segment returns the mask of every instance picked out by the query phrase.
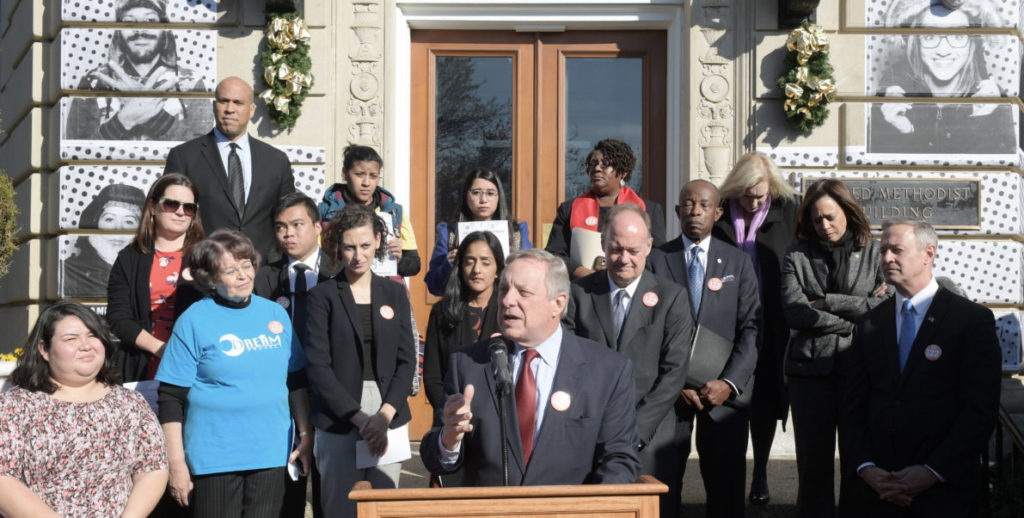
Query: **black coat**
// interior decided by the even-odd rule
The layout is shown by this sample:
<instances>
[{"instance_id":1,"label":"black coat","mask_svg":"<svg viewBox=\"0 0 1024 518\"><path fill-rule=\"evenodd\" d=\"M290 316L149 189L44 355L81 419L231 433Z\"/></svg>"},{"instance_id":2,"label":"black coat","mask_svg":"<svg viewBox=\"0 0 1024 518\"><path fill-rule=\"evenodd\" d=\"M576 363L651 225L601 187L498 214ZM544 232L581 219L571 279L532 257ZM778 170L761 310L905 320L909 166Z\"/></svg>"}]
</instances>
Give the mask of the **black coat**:
<instances>
[{"instance_id":1,"label":"black coat","mask_svg":"<svg viewBox=\"0 0 1024 518\"><path fill-rule=\"evenodd\" d=\"M795 242L796 219L800 203L800 197L789 201L776 197L772 201L764 222L759 228L755 240L761 278L760 293L763 316L759 336L759 360L756 368L757 382L754 387L759 411L770 413L781 419L785 418L788 404L783 379L783 359L789 335L789 329L782 310L782 270L787 249ZM737 246L732 218L730 199L722 202L723 214L712 228L712 236L728 244Z\"/></svg>"},{"instance_id":2,"label":"black coat","mask_svg":"<svg viewBox=\"0 0 1024 518\"><path fill-rule=\"evenodd\" d=\"M497 289L495 289L485 310L479 337L465 318L452 329L445 328L441 322L442 302L436 303L432 306L427 326L425 342L423 366L423 385L429 402L435 410L443 406L445 399L443 384L449 365L449 356L454 352L464 347L471 345L479 340L487 340L493 333L500 332L497 319Z\"/></svg>"},{"instance_id":3,"label":"black coat","mask_svg":"<svg viewBox=\"0 0 1024 518\"><path fill-rule=\"evenodd\" d=\"M307 361L307 373L312 393L310 422L318 428L335 433L346 433L354 428L349 419L359 411L362 391L363 342L362 321L354 300L350 285L342 272L333 279L319 284L310 291L306 340L303 345ZM371 282L371 296L374 358L374 376L384 403L390 403L397 411L389 427L396 428L408 422L411 417L407 399L411 394L417 355L413 348L410 302L404 285L373 274Z\"/></svg>"},{"instance_id":4,"label":"black coat","mask_svg":"<svg viewBox=\"0 0 1024 518\"><path fill-rule=\"evenodd\" d=\"M116 356L121 369L122 382L138 381L143 378L150 355L136 346L135 341L141 331L152 332L152 320L149 284L154 253L144 254L133 246L129 245L120 251L112 268L107 286L108 302L106 318L112 332L121 342ZM195 284L179 277L175 295L174 319L176 319L193 303L201 299L204 295Z\"/></svg>"},{"instance_id":5,"label":"black coat","mask_svg":"<svg viewBox=\"0 0 1024 518\"><path fill-rule=\"evenodd\" d=\"M167 158L164 173L177 172L189 177L197 186L204 230L208 235L219 228L226 228L239 231L249 237L265 262L272 262L282 256L277 248L273 228L272 211L281 196L295 191L293 174L286 154L274 147L250 136L249 140L252 168L252 180L243 215L240 219L231 194L227 173L219 152L213 130L208 134L186 142L171 149Z\"/></svg>"},{"instance_id":6,"label":"black coat","mask_svg":"<svg viewBox=\"0 0 1024 518\"><path fill-rule=\"evenodd\" d=\"M260 267L256 274L254 281L254 293L258 296L268 299L283 306L293 321L293 325L300 340L304 343L306 336L306 322L294 322L294 300L289 277L288 264L289 259L286 257ZM323 271L318 271L317 285L330 279L330 275L325 275ZM307 287L310 291L313 286Z\"/></svg>"}]
</instances>

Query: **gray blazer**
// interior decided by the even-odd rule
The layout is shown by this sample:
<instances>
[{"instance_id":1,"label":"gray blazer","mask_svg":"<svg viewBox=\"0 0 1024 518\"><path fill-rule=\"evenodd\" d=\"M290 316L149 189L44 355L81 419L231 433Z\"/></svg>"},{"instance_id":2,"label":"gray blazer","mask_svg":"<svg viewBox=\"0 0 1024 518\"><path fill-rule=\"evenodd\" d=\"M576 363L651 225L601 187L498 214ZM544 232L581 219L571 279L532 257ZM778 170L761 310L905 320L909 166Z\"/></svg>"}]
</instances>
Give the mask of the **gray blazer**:
<instances>
[{"instance_id":1,"label":"gray blazer","mask_svg":"<svg viewBox=\"0 0 1024 518\"><path fill-rule=\"evenodd\" d=\"M825 293L828 276L827 257L810 244L803 242L791 246L787 252L783 267L782 290L783 309L788 326L793 330L785 355L784 369L787 376L817 377L830 375L834 372L836 354L850 346L855 322L868 311L890 296L894 291L891 286L887 288L886 295L872 298L871 293L880 284L885 282L880 266L879 242L871 238L863 249L853 252L849 261L849 280L852 287L849 293ZM824 309L811 308L808 301L824 299Z\"/></svg>"}]
</instances>

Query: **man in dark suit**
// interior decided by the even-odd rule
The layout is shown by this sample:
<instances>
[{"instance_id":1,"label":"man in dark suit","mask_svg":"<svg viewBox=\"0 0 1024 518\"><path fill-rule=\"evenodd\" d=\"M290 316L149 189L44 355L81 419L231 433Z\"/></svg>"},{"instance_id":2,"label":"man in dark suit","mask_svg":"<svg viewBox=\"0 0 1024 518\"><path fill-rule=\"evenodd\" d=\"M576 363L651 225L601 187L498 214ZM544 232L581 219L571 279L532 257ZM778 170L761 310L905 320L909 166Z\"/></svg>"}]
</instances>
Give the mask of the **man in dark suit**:
<instances>
[{"instance_id":1,"label":"man in dark suit","mask_svg":"<svg viewBox=\"0 0 1024 518\"><path fill-rule=\"evenodd\" d=\"M307 292L320 282L329 278L320 268L322 255L319 245L321 230L317 205L312 199L300 192L292 192L281 197L274 209L272 215L277 245L286 257L272 263L263 265L258 271L254 280L254 294L276 302L288 311L300 341L305 341L306 327ZM307 477L303 477L287 483L281 518L300 518L305 516ZM313 475L313 500L314 516L323 516L320 504L319 477L314 464Z\"/></svg>"},{"instance_id":2,"label":"man in dark suit","mask_svg":"<svg viewBox=\"0 0 1024 518\"><path fill-rule=\"evenodd\" d=\"M511 345L511 371L515 379L515 394L505 396L508 417L506 428L509 456L508 485L533 485L635 482L639 472L633 374L629 360L592 341L574 336L559 325L568 301L569 277L563 261L539 248L512 253L499 285L499 323L507 345ZM451 366L445 380L446 403L437 416L440 423L423 437L420 454L426 467L433 473L446 474L461 471L464 486L495 486L503 484L501 419L487 340L451 354Z\"/></svg>"},{"instance_id":3,"label":"man in dark suit","mask_svg":"<svg viewBox=\"0 0 1024 518\"><path fill-rule=\"evenodd\" d=\"M896 295L868 312L855 328L851 347L840 353L841 397L839 429L841 461L847 473L840 499L840 516L907 517L943 516L954 517L977 516L980 492L986 479L980 459L995 425L1000 395L1001 357L992 311L940 287L931 273L938 239L930 224L913 221L888 221L884 223L881 244L882 266L886 282L895 286Z\"/></svg>"},{"instance_id":4,"label":"man in dark suit","mask_svg":"<svg viewBox=\"0 0 1024 518\"><path fill-rule=\"evenodd\" d=\"M696 444L700 459L700 466L707 496L707 515L713 517L742 517L744 513L745 465L750 410L740 402L747 401L752 390L757 359L757 334L760 311L757 280L750 258L743 252L711 236L712 227L721 214L719 194L714 185L704 180L694 180L684 185L676 209L683 231L681 236L662 245L658 253L653 253L647 262L654 273L670 278L683 286L689 298L698 328L690 369L701 360L702 348L711 344L703 338L715 335L733 346L718 378L707 381L703 386L683 389L677 405L676 443L681 445L678 462L683 473L690 450L690 438L696 419L697 425Z\"/></svg>"},{"instance_id":5,"label":"man in dark suit","mask_svg":"<svg viewBox=\"0 0 1024 518\"><path fill-rule=\"evenodd\" d=\"M637 425L640 441L638 446L642 473L654 476L669 485L669 492L660 496L661 516L673 517L678 515L681 486L675 430L674 404L684 386L694 324L689 298L681 286L644 270L652 245L649 217L640 206L626 203L614 206L607 213L602 238L608 268L573 281L566 325L579 336L591 339L629 358L633 363L636 388Z\"/></svg>"},{"instance_id":6,"label":"man in dark suit","mask_svg":"<svg viewBox=\"0 0 1024 518\"><path fill-rule=\"evenodd\" d=\"M280 196L294 191L294 180L287 156L280 150L247 135L247 126L255 110L253 89L239 77L229 77L218 83L213 104L216 127L208 134L183 143L170 150L163 173L177 172L186 175L197 185L204 229L208 235L220 227L240 231L252 240L254 245L266 262L272 262L281 256L276 249L271 218L272 210Z\"/></svg>"}]
</instances>

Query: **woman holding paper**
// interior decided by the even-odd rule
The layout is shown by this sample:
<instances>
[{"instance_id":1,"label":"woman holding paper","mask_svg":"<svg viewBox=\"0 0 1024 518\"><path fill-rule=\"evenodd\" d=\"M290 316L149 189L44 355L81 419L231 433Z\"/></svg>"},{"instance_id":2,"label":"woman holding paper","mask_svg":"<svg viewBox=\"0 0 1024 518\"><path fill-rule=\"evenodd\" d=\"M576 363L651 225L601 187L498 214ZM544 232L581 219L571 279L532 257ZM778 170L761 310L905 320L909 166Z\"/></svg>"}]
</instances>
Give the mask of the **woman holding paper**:
<instances>
[{"instance_id":1,"label":"woman holding paper","mask_svg":"<svg viewBox=\"0 0 1024 518\"><path fill-rule=\"evenodd\" d=\"M499 331L497 319L497 292L496 285L504 267L504 256L501 244L492 233L479 231L468 234L456 250L455 263L459 265L458 274L449 278L443 299L432 306L428 323L424 353L424 387L428 399L435 411L445 403L443 383L447 371L449 354Z\"/></svg>"},{"instance_id":2,"label":"woman holding paper","mask_svg":"<svg viewBox=\"0 0 1024 518\"><path fill-rule=\"evenodd\" d=\"M485 168L476 168L467 175L463 184L460 204L450 223L443 222L437 225L437 239L431 258L428 271L424 279L430 293L436 296L444 296L453 267L456 263L455 256L460 243L457 236L459 223L479 221L506 221L508 228L508 252L533 248L529 236L529 230L526 222L517 222L509 209L500 179L495 173Z\"/></svg>"},{"instance_id":3,"label":"woman holding paper","mask_svg":"<svg viewBox=\"0 0 1024 518\"><path fill-rule=\"evenodd\" d=\"M835 178L815 181L806 189L796 219L796 236L799 242L789 248L783 266L782 300L786 322L795 332L790 339L784 358L784 372L787 377L796 444L798 479L797 517L827 517L835 515L834 480L834 456L839 398L836 365L837 353L850 345L855 321L891 294L882 274L878 240L871 239L868 219L847 186Z\"/></svg>"},{"instance_id":4,"label":"woman holding paper","mask_svg":"<svg viewBox=\"0 0 1024 518\"><path fill-rule=\"evenodd\" d=\"M794 230L800 198L783 178L774 162L763 153L751 152L740 157L720 187L723 213L712 229L713 236L742 250L751 257L759 284L763 313L759 334L761 338L751 405L750 433L754 456L754 462L749 501L755 505L766 505L769 500L767 464L778 421L787 417L787 406L782 375L783 354L789 337L789 331L782 310L781 288L782 266L787 249L795 242Z\"/></svg>"},{"instance_id":5,"label":"woman holding paper","mask_svg":"<svg viewBox=\"0 0 1024 518\"><path fill-rule=\"evenodd\" d=\"M315 428L314 454L321 477L321 498L323 509L344 516L356 516L356 503L348 500L348 493L356 481L368 480L374 488L397 488L403 456L396 453L409 451L407 425L411 417L407 401L416 360L413 347L410 304L405 287L374 274L370 269L374 258L384 255L383 235L387 228L370 208L364 205L352 204L337 212L323 235L322 249L325 260L340 271L333 279L319 284L309 292L308 323L305 350L312 397L311 422Z\"/></svg>"},{"instance_id":6,"label":"woman holding paper","mask_svg":"<svg viewBox=\"0 0 1024 518\"><path fill-rule=\"evenodd\" d=\"M175 320L194 302L203 297L191 283L181 278L189 247L205 238L198 209L198 189L188 177L173 172L157 179L150 188L134 240L119 253L111 271L107 287L108 299L107 321L113 334L121 340L117 356L123 383L153 379Z\"/></svg>"},{"instance_id":7,"label":"woman holding paper","mask_svg":"<svg viewBox=\"0 0 1024 518\"><path fill-rule=\"evenodd\" d=\"M642 198L624 183L629 180L636 165L636 156L628 144L618 139L609 138L599 141L588 155L586 163L587 172L590 178L590 190L572 200L567 200L560 205L550 231L546 250L564 260L573 279L590 274L596 269L603 269L603 262L595 261L590 264L581 264L570 257L573 229L590 230L599 245L599 233L603 228L604 213L613 206L622 203L635 203L647 212L652 222L651 232L654 247L665 242L665 220L662 205Z\"/></svg>"}]
</instances>

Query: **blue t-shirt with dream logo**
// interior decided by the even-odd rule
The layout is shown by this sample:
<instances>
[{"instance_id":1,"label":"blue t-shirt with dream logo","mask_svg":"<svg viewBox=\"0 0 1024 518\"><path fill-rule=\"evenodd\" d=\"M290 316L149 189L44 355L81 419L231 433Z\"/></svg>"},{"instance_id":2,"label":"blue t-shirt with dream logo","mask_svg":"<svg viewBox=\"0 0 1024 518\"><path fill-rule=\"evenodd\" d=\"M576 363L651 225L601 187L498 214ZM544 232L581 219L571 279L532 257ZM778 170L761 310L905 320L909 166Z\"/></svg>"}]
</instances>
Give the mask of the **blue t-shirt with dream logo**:
<instances>
[{"instance_id":1,"label":"blue t-shirt with dream logo","mask_svg":"<svg viewBox=\"0 0 1024 518\"><path fill-rule=\"evenodd\" d=\"M279 467L286 465L290 448L291 426L286 382L288 373L306 367L301 347L294 333L288 314L279 304L252 295L250 304L243 308L232 308L220 305L208 297L194 304L180 316L175 324L155 380L189 388L183 426L183 438L187 466L194 475Z\"/></svg>"}]
</instances>

